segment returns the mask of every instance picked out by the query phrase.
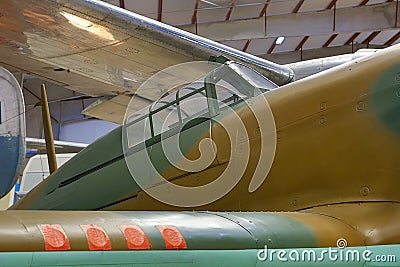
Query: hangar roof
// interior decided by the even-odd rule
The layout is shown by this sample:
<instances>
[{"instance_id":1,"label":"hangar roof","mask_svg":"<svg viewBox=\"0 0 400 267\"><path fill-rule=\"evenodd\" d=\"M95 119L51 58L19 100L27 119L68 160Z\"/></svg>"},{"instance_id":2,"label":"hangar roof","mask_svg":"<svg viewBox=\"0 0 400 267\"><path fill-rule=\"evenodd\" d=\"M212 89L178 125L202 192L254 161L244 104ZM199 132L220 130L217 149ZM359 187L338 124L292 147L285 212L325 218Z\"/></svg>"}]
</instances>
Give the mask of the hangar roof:
<instances>
[{"instance_id":1,"label":"hangar roof","mask_svg":"<svg viewBox=\"0 0 400 267\"><path fill-rule=\"evenodd\" d=\"M398 1L387 0L227 0L107 0L105 1L157 20L170 24L252 54L274 59L283 63L300 60L297 55L293 58L282 55L300 51L312 50L315 57L345 53L349 53L361 47L386 47L400 42L400 34L398 16L399 10ZM280 36L285 38L282 44L278 45L277 41ZM277 57L271 57L272 54L281 54L282 60ZM325 50L330 51L326 55Z\"/></svg>"}]
</instances>

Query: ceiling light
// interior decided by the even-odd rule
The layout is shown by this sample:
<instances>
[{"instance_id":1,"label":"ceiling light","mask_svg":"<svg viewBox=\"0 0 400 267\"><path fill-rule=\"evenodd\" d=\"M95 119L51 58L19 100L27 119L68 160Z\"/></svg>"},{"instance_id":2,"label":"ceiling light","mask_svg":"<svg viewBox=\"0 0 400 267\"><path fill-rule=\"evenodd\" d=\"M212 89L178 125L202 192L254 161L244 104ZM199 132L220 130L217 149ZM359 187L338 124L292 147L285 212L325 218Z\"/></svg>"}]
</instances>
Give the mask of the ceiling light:
<instances>
[{"instance_id":1,"label":"ceiling light","mask_svg":"<svg viewBox=\"0 0 400 267\"><path fill-rule=\"evenodd\" d=\"M276 45L280 45L284 42L285 38L286 37L281 36L277 38L275 42Z\"/></svg>"},{"instance_id":2,"label":"ceiling light","mask_svg":"<svg viewBox=\"0 0 400 267\"><path fill-rule=\"evenodd\" d=\"M201 2L211 5L219 7L217 6L220 6L212 2L204 0L200 0Z\"/></svg>"}]
</instances>

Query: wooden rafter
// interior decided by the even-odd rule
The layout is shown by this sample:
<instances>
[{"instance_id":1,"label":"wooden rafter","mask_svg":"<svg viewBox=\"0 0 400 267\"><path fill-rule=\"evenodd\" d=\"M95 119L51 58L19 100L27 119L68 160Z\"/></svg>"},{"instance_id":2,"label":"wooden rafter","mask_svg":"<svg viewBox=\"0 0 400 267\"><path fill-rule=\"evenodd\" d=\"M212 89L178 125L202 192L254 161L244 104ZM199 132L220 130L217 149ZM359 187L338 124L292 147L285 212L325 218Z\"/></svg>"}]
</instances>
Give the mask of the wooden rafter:
<instances>
[{"instance_id":1,"label":"wooden rafter","mask_svg":"<svg viewBox=\"0 0 400 267\"><path fill-rule=\"evenodd\" d=\"M298 50L302 49L303 46L309 38L311 36L305 36L302 40L298 45L295 50L296 51L300 51Z\"/></svg>"},{"instance_id":2,"label":"wooden rafter","mask_svg":"<svg viewBox=\"0 0 400 267\"><path fill-rule=\"evenodd\" d=\"M400 31L385 43L386 46L390 46L391 45L395 42L400 38Z\"/></svg>"},{"instance_id":3,"label":"wooden rafter","mask_svg":"<svg viewBox=\"0 0 400 267\"><path fill-rule=\"evenodd\" d=\"M332 9L335 5L337 1L338 0L332 0L326 8L327 9Z\"/></svg>"},{"instance_id":4,"label":"wooden rafter","mask_svg":"<svg viewBox=\"0 0 400 267\"><path fill-rule=\"evenodd\" d=\"M191 19L192 24L197 24L197 16L200 3L200 0L196 0L196 1L193 14L192 17L192 21Z\"/></svg>"},{"instance_id":5,"label":"wooden rafter","mask_svg":"<svg viewBox=\"0 0 400 267\"><path fill-rule=\"evenodd\" d=\"M298 12L303 4L304 2L304 0L300 0L294 9L293 9L292 13L298 13Z\"/></svg>"},{"instance_id":6,"label":"wooden rafter","mask_svg":"<svg viewBox=\"0 0 400 267\"><path fill-rule=\"evenodd\" d=\"M354 42L354 41L361 33L362 32L357 32L353 34L345 44L346 45L348 45Z\"/></svg>"},{"instance_id":7,"label":"wooden rafter","mask_svg":"<svg viewBox=\"0 0 400 267\"><path fill-rule=\"evenodd\" d=\"M230 7L226 16L226 21L229 21L231 18L233 11L234 8L236 4L237 0L232 0L230 6Z\"/></svg>"},{"instance_id":8,"label":"wooden rafter","mask_svg":"<svg viewBox=\"0 0 400 267\"><path fill-rule=\"evenodd\" d=\"M276 38L270 48L268 49L267 54L271 54L273 51L276 45L276 42L277 38Z\"/></svg>"},{"instance_id":9,"label":"wooden rafter","mask_svg":"<svg viewBox=\"0 0 400 267\"><path fill-rule=\"evenodd\" d=\"M266 0L266 1L259 15L259 17L261 17L267 14L266 13L266 12L269 5L271 1L272 0Z\"/></svg>"},{"instance_id":10,"label":"wooden rafter","mask_svg":"<svg viewBox=\"0 0 400 267\"><path fill-rule=\"evenodd\" d=\"M334 35L330 35L332 36L327 40L323 46L324 48L329 46L332 42L338 35L339 34L332 34Z\"/></svg>"},{"instance_id":11,"label":"wooden rafter","mask_svg":"<svg viewBox=\"0 0 400 267\"><path fill-rule=\"evenodd\" d=\"M363 44L368 44L382 31L375 31L369 35L362 43Z\"/></svg>"},{"instance_id":12,"label":"wooden rafter","mask_svg":"<svg viewBox=\"0 0 400 267\"><path fill-rule=\"evenodd\" d=\"M245 44L242 51L245 52L247 51L249 46L251 42L251 39L248 39Z\"/></svg>"},{"instance_id":13,"label":"wooden rafter","mask_svg":"<svg viewBox=\"0 0 400 267\"><path fill-rule=\"evenodd\" d=\"M161 22L162 20L163 4L163 0L158 0L158 13L157 20Z\"/></svg>"}]
</instances>

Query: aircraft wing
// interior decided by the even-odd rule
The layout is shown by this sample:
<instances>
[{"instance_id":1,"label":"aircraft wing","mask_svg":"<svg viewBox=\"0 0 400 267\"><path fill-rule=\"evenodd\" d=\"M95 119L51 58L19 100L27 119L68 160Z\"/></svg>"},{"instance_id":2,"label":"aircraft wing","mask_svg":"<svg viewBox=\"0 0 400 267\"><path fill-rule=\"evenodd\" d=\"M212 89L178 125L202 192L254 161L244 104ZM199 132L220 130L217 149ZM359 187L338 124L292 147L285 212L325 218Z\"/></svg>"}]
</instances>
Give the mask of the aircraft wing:
<instances>
[{"instance_id":1,"label":"aircraft wing","mask_svg":"<svg viewBox=\"0 0 400 267\"><path fill-rule=\"evenodd\" d=\"M149 266L157 267L174 266L210 267L231 266L237 267L262 266L398 266L396 260L400 255L399 244L371 244L354 228L342 220L321 214L301 212L288 213L248 212L132 212L116 211L112 212L46 211L6 211L0 213L0 229L7 229L0 232L0 257L4 266Z\"/></svg>"},{"instance_id":2,"label":"aircraft wing","mask_svg":"<svg viewBox=\"0 0 400 267\"><path fill-rule=\"evenodd\" d=\"M279 85L287 83L293 79L293 71L288 67L279 65L159 22L103 2L95 0L11 0L0 4L0 64L11 70L18 70L34 74L40 77L57 83L84 94L95 96L108 96L103 100L101 108L86 110L86 114L116 122L121 123L121 112L115 112L112 116L108 115L134 94L141 83L154 74L170 66L190 61L209 60L210 56L224 56L250 65ZM161 92L155 88L146 92L146 99L152 101L157 100ZM138 100L138 110L150 102Z\"/></svg>"}]
</instances>

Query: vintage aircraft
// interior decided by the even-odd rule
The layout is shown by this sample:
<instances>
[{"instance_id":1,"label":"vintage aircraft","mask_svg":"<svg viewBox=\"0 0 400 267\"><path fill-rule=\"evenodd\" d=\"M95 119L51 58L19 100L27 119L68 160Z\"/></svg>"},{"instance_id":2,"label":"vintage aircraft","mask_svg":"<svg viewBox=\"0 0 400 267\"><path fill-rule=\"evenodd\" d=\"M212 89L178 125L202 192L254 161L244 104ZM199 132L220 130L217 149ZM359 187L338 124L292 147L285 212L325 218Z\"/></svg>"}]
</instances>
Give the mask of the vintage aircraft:
<instances>
[{"instance_id":1,"label":"vintage aircraft","mask_svg":"<svg viewBox=\"0 0 400 267\"><path fill-rule=\"evenodd\" d=\"M353 56L345 57L333 68L319 73L318 61L288 66L278 65L115 7L94 0L16 1L1 4L0 33L4 41L0 49L1 60L10 67L24 70L59 81L81 80L82 84L69 84L74 89L89 94L97 87L105 95L115 93L88 110L92 115L125 123L120 127L90 145L27 195L11 209L0 214L0 260L7 266L148 266L396 266L399 255L399 195L396 188L400 166L400 122L398 116L400 105L400 46L394 46L354 60ZM138 90L139 85L159 71L176 64L194 60L208 61L199 67L205 75L192 80L188 79L167 91L157 82L145 82L142 89ZM296 80L305 69L310 77ZM47 70L57 67L56 73Z\"/></svg>"}]
</instances>

